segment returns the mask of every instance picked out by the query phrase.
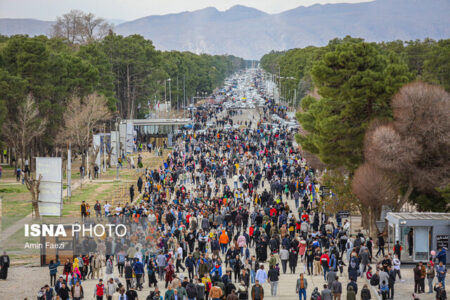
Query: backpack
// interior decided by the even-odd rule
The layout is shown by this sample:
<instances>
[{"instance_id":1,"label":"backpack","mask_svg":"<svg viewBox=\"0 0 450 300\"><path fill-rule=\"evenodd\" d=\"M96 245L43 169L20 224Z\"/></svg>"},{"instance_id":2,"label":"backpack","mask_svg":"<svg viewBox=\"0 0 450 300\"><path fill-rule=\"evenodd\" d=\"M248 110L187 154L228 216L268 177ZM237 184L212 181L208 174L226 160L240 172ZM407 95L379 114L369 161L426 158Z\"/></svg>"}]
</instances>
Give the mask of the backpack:
<instances>
[{"instance_id":1,"label":"backpack","mask_svg":"<svg viewBox=\"0 0 450 300\"><path fill-rule=\"evenodd\" d=\"M370 285L373 286L377 286L379 284L379 280L380 280L378 275L376 274L375 274L371 277L370 281Z\"/></svg>"},{"instance_id":2,"label":"backpack","mask_svg":"<svg viewBox=\"0 0 450 300\"><path fill-rule=\"evenodd\" d=\"M356 269L357 265L354 259L351 259L350 265L352 269Z\"/></svg>"},{"instance_id":3,"label":"backpack","mask_svg":"<svg viewBox=\"0 0 450 300\"><path fill-rule=\"evenodd\" d=\"M350 241L347 241L346 244L346 249L349 250L352 248L351 245Z\"/></svg>"}]
</instances>

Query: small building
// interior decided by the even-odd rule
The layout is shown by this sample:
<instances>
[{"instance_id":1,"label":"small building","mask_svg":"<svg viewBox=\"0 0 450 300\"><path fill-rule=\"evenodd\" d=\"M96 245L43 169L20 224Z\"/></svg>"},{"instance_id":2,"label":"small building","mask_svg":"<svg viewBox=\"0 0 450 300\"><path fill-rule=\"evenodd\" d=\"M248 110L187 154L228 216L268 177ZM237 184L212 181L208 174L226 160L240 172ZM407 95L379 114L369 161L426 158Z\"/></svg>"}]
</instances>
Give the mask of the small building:
<instances>
[{"instance_id":1,"label":"small building","mask_svg":"<svg viewBox=\"0 0 450 300\"><path fill-rule=\"evenodd\" d=\"M163 146L164 143L170 147L173 145L172 138L178 133L179 133L184 126L192 123L191 119L184 118L182 119L143 119L125 120L121 122L128 124L126 126L131 126L131 130L136 133L134 134L136 142L143 143L146 145L151 142L154 146L159 147ZM133 139L132 135L126 139L134 140ZM127 149L132 147L130 145ZM126 153L130 153L127 150Z\"/></svg>"},{"instance_id":2,"label":"small building","mask_svg":"<svg viewBox=\"0 0 450 300\"><path fill-rule=\"evenodd\" d=\"M423 261L429 261L432 249L437 252L439 248L445 248L448 256L448 252L450 229L450 213L414 212L387 212L386 219L388 227L388 248L391 252L396 241L400 241L402 247L401 258L402 262L410 263Z\"/></svg>"}]
</instances>

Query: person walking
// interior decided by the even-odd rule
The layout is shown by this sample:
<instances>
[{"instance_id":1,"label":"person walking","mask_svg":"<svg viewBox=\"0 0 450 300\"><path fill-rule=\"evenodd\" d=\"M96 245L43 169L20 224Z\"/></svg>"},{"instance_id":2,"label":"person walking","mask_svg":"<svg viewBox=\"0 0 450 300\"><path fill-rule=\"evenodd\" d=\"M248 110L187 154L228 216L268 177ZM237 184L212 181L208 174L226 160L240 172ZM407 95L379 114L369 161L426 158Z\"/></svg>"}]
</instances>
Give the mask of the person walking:
<instances>
[{"instance_id":1,"label":"person walking","mask_svg":"<svg viewBox=\"0 0 450 300\"><path fill-rule=\"evenodd\" d=\"M327 284L324 284L324 288L321 293L321 300L332 300L332 293L330 289L329 289Z\"/></svg>"},{"instance_id":2,"label":"person walking","mask_svg":"<svg viewBox=\"0 0 450 300\"><path fill-rule=\"evenodd\" d=\"M435 270L433 266L432 266L430 262L427 265L427 279L429 288L429 292L427 293L433 293L433 283L435 276Z\"/></svg>"},{"instance_id":3,"label":"person walking","mask_svg":"<svg viewBox=\"0 0 450 300\"><path fill-rule=\"evenodd\" d=\"M443 261L440 261L438 266L436 268L437 277L439 284L440 282L445 290L445 279L447 271L446 267L443 263Z\"/></svg>"},{"instance_id":4,"label":"person walking","mask_svg":"<svg viewBox=\"0 0 450 300\"><path fill-rule=\"evenodd\" d=\"M401 252L403 248L402 247L400 244L401 243L397 240L395 245L394 246L393 251L395 256L396 255L400 261L401 258Z\"/></svg>"},{"instance_id":5,"label":"person walking","mask_svg":"<svg viewBox=\"0 0 450 300\"><path fill-rule=\"evenodd\" d=\"M215 300L220 300L223 294L223 292L221 288L215 283L213 287L211 289L209 295L210 299Z\"/></svg>"},{"instance_id":6,"label":"person walking","mask_svg":"<svg viewBox=\"0 0 450 300\"><path fill-rule=\"evenodd\" d=\"M137 183L138 191L140 195L142 193L143 181L141 177L139 177Z\"/></svg>"},{"instance_id":7,"label":"person walking","mask_svg":"<svg viewBox=\"0 0 450 300\"><path fill-rule=\"evenodd\" d=\"M384 251L385 243L383 233L380 233L378 236L377 242L378 246L378 250L375 256L377 258L380 253L381 252L383 257L385 254L385 249Z\"/></svg>"},{"instance_id":8,"label":"person walking","mask_svg":"<svg viewBox=\"0 0 450 300\"><path fill-rule=\"evenodd\" d=\"M331 288L334 281L336 280L337 274L334 270L330 270L330 272L328 272L327 277L327 285L330 289Z\"/></svg>"},{"instance_id":9,"label":"person walking","mask_svg":"<svg viewBox=\"0 0 450 300\"><path fill-rule=\"evenodd\" d=\"M96 215L96 219L101 219L102 215L101 208L101 206L98 200L96 200L96 202L94 206L94 210Z\"/></svg>"},{"instance_id":10,"label":"person walking","mask_svg":"<svg viewBox=\"0 0 450 300\"><path fill-rule=\"evenodd\" d=\"M267 273L264 269L264 265L260 265L260 269L256 272L255 280L259 282L260 284L264 284L267 280L268 276L267 277Z\"/></svg>"},{"instance_id":11,"label":"person walking","mask_svg":"<svg viewBox=\"0 0 450 300\"><path fill-rule=\"evenodd\" d=\"M394 258L392 262L393 266L393 269L396 275L398 275L399 279L402 280L402 279L400 271L401 262L398 256L399 255L394 255Z\"/></svg>"},{"instance_id":12,"label":"person walking","mask_svg":"<svg viewBox=\"0 0 450 300\"><path fill-rule=\"evenodd\" d=\"M130 203L132 203L134 199L134 193L135 195L134 189L134 185L131 185L129 189L130 199Z\"/></svg>"},{"instance_id":13,"label":"person walking","mask_svg":"<svg viewBox=\"0 0 450 300\"><path fill-rule=\"evenodd\" d=\"M126 261L125 266L124 272L126 284L127 291L128 290L130 289L132 285L133 273L133 269L129 261Z\"/></svg>"},{"instance_id":14,"label":"person walking","mask_svg":"<svg viewBox=\"0 0 450 300\"><path fill-rule=\"evenodd\" d=\"M65 282L63 282L61 287L59 289L57 293L57 299L62 300L70 300L70 291Z\"/></svg>"},{"instance_id":15,"label":"person walking","mask_svg":"<svg viewBox=\"0 0 450 300\"><path fill-rule=\"evenodd\" d=\"M52 259L49 264L50 280L50 285L53 286L56 284L56 279L57 269L60 265L61 264L59 260L55 263L54 262Z\"/></svg>"},{"instance_id":16,"label":"person walking","mask_svg":"<svg viewBox=\"0 0 450 300\"><path fill-rule=\"evenodd\" d=\"M102 279L99 279L99 282L100 283L96 284L94 292L94 298L96 298L96 300L103 300L103 297L105 293L105 287Z\"/></svg>"},{"instance_id":17,"label":"person walking","mask_svg":"<svg viewBox=\"0 0 450 300\"><path fill-rule=\"evenodd\" d=\"M388 266L388 273L389 277L388 281L389 291L389 297L390 299L394 299L394 287L396 279L396 273L392 268L391 266Z\"/></svg>"},{"instance_id":18,"label":"person walking","mask_svg":"<svg viewBox=\"0 0 450 300\"><path fill-rule=\"evenodd\" d=\"M283 247L280 252L279 256L282 264L282 268L283 274L286 274L287 265L289 258L289 251L285 248L287 247Z\"/></svg>"},{"instance_id":19,"label":"person walking","mask_svg":"<svg viewBox=\"0 0 450 300\"><path fill-rule=\"evenodd\" d=\"M8 276L8 270L10 266L10 257L8 256L6 251L4 251L2 256L0 256L0 279L6 280Z\"/></svg>"},{"instance_id":20,"label":"person walking","mask_svg":"<svg viewBox=\"0 0 450 300\"><path fill-rule=\"evenodd\" d=\"M438 282L437 284L436 282L434 289L436 293L435 299L438 300L446 300L447 298L445 288L442 284L442 282Z\"/></svg>"},{"instance_id":21,"label":"person walking","mask_svg":"<svg viewBox=\"0 0 450 300\"><path fill-rule=\"evenodd\" d=\"M254 285L252 286L251 295L251 300L263 300L264 298L264 290L259 281L260 280L256 280Z\"/></svg>"},{"instance_id":22,"label":"person walking","mask_svg":"<svg viewBox=\"0 0 450 300\"><path fill-rule=\"evenodd\" d=\"M279 279L279 274L280 276L278 269L273 266L271 266L269 271L268 274L268 281L271 287L271 295L275 297L277 294L278 283Z\"/></svg>"},{"instance_id":23,"label":"person walking","mask_svg":"<svg viewBox=\"0 0 450 300\"><path fill-rule=\"evenodd\" d=\"M342 289L342 285L340 281L338 276L336 276L335 279L332 284L331 289L333 296L333 300L339 300L341 299Z\"/></svg>"},{"instance_id":24,"label":"person walking","mask_svg":"<svg viewBox=\"0 0 450 300\"><path fill-rule=\"evenodd\" d=\"M353 288L353 286L349 286L347 290L347 298L345 299L350 300L356 300L356 294Z\"/></svg>"},{"instance_id":25,"label":"person walking","mask_svg":"<svg viewBox=\"0 0 450 300\"><path fill-rule=\"evenodd\" d=\"M370 300L371 298L371 294L370 289L369 289L367 284L364 284L364 285L361 291L361 300Z\"/></svg>"},{"instance_id":26,"label":"person walking","mask_svg":"<svg viewBox=\"0 0 450 300\"><path fill-rule=\"evenodd\" d=\"M302 298L307 299L307 295L306 292L308 284L306 278L304 278L304 274L302 272L299 279L297 279L296 288L296 293L299 294L299 300L302 300Z\"/></svg>"},{"instance_id":27,"label":"person walking","mask_svg":"<svg viewBox=\"0 0 450 300\"><path fill-rule=\"evenodd\" d=\"M80 282L81 281L77 281L71 288L71 295L73 300L80 300L84 298L84 291L82 286Z\"/></svg>"}]
</instances>

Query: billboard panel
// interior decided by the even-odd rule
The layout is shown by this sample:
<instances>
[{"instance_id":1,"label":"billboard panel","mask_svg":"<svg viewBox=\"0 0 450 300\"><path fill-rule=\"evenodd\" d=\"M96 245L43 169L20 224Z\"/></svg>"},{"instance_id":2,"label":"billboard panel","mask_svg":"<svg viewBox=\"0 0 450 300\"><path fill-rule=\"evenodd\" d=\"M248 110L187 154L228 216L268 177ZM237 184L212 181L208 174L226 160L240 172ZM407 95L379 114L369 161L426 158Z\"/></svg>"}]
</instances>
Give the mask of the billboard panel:
<instances>
[{"instance_id":1,"label":"billboard panel","mask_svg":"<svg viewBox=\"0 0 450 300\"><path fill-rule=\"evenodd\" d=\"M62 190L63 186L62 182L63 178L62 169L62 157L36 157L36 172L37 176L42 175L40 184L39 203L40 216L61 216L63 204L62 199Z\"/></svg>"},{"instance_id":2,"label":"billboard panel","mask_svg":"<svg viewBox=\"0 0 450 300\"><path fill-rule=\"evenodd\" d=\"M117 157L118 153L117 149L120 147L119 144L119 132L117 131L112 131L111 134L111 145L112 149L111 156L111 162L110 162L112 166L116 166L117 162Z\"/></svg>"}]
</instances>

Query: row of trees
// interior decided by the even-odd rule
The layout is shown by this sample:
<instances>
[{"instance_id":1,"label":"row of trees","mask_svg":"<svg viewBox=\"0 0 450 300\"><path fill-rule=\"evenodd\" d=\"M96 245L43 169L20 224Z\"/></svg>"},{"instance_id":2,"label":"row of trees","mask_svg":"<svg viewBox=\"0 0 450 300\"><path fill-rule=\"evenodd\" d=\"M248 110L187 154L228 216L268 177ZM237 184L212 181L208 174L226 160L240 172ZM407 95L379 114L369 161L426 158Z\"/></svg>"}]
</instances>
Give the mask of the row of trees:
<instances>
[{"instance_id":1,"label":"row of trees","mask_svg":"<svg viewBox=\"0 0 450 300\"><path fill-rule=\"evenodd\" d=\"M273 74L279 75L284 78L294 77L297 80L281 80L281 95L286 95L287 98L291 99L296 96L295 102L298 103L311 90L311 71L314 63L322 58L325 53L332 51L340 44L347 42L363 42L363 39L353 38L348 36L342 39L337 38L330 41L327 46L321 47L310 46L305 48L298 48L285 51L273 51L263 56L260 61L262 68ZM448 91L450 91L450 79L448 75L450 67L450 39L436 41L431 39L424 39L423 41L419 40L413 41L397 41L377 43L372 43L379 51L385 55L392 53L408 66L408 70L412 73L414 77L429 83L438 84L442 86ZM296 95L293 93L296 89Z\"/></svg>"},{"instance_id":2,"label":"row of trees","mask_svg":"<svg viewBox=\"0 0 450 300\"><path fill-rule=\"evenodd\" d=\"M100 124L106 124L108 130L116 117L127 118L143 118L149 111L149 105L163 100L165 96L165 82L171 77L172 108L201 92L210 93L222 84L225 77L245 66L245 60L233 56L197 54L175 51L165 52L156 50L152 42L138 35L124 37L113 33L110 26L100 18L76 10L57 19L53 29L53 37L49 38L45 36L30 37L22 35L8 37L0 36L0 136L3 149L8 148L17 161L39 155L56 154L60 146L66 146L69 142L82 153L90 146L92 132L98 131ZM82 139L61 130L81 120L71 120L70 116L88 116L83 111L88 111L92 101L96 103L96 109L102 116L85 122L78 127L87 127L90 133ZM25 132L27 136L17 139L21 132ZM104 113L103 104L108 110Z\"/></svg>"},{"instance_id":3,"label":"row of trees","mask_svg":"<svg viewBox=\"0 0 450 300\"><path fill-rule=\"evenodd\" d=\"M323 184L333 187L339 198L339 203L327 205L331 212L349 208L358 209L363 216L363 225L375 232L375 221L379 219L384 204L395 210L400 209L406 201L410 201L421 210L446 211L449 203L448 168L450 139L449 134L449 95L444 88L448 90L450 77L449 69L450 39L437 42L430 40L410 42L366 43L361 39L348 38L332 40L326 47L311 47L283 52L271 52L261 59L262 66L269 72L286 77L294 77L298 80L282 82L281 89L292 89L297 88L301 107L297 117L303 129L297 140L307 154L317 156L329 171L322 178ZM442 86L431 85L415 80L421 80Z\"/></svg>"}]
</instances>

